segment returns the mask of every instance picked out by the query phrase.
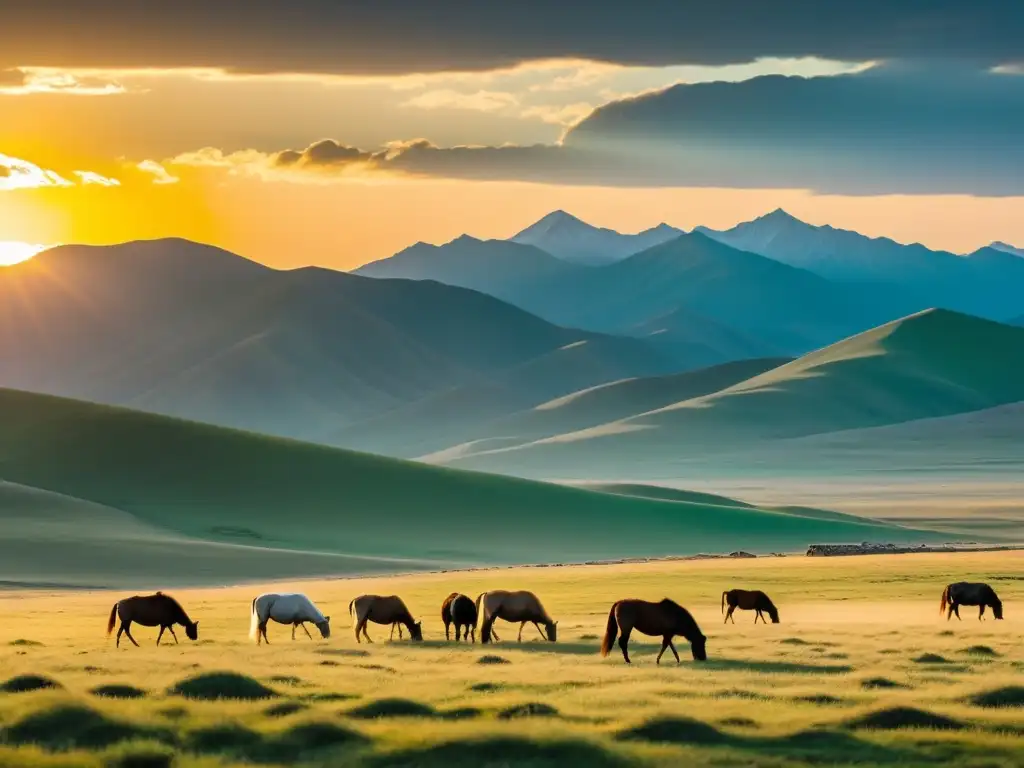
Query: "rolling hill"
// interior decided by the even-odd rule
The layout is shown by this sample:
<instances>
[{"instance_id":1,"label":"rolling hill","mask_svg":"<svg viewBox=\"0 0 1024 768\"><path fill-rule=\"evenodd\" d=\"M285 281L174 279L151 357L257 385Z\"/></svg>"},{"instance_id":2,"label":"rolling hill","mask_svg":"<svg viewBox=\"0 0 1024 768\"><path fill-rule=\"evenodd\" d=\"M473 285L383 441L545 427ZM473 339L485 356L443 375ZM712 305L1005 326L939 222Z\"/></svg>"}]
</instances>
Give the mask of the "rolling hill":
<instances>
[{"instance_id":1,"label":"rolling hill","mask_svg":"<svg viewBox=\"0 0 1024 768\"><path fill-rule=\"evenodd\" d=\"M97 247L68 246L52 249L23 264L0 270L0 385L121 405L285 436L319 438L348 424L518 365L583 340L599 342L604 337L561 328L484 294L428 281L378 280L322 269L272 270L224 251L179 239ZM622 352L621 365L608 362L612 378L675 370L677 365L638 339L605 343L604 347Z\"/></svg>"},{"instance_id":2,"label":"rolling hill","mask_svg":"<svg viewBox=\"0 0 1024 768\"><path fill-rule=\"evenodd\" d=\"M654 478L683 475L683 464L717 453L765 450L780 439L899 423L984 409L1024 399L1024 330L944 310L930 310L873 329L706 396L697 397L579 431L564 433L523 446L464 452L450 460L451 465L543 477L578 478Z\"/></svg>"},{"instance_id":3,"label":"rolling hill","mask_svg":"<svg viewBox=\"0 0 1024 768\"><path fill-rule=\"evenodd\" d=\"M445 449L464 443L485 439L500 439L503 447L520 445L560 434L586 429L685 400L710 394L789 362L785 357L739 361L669 376L626 379L585 389L488 422L479 421L463 432L463 440L450 440L443 445ZM437 457L425 456L425 460L432 461Z\"/></svg>"},{"instance_id":4,"label":"rolling hill","mask_svg":"<svg viewBox=\"0 0 1024 768\"><path fill-rule=\"evenodd\" d=\"M146 413L12 390L0 390L0 471L7 482L76 500L73 505L99 505L114 529L137 530L142 541L165 537L254 546L279 551L310 551L351 557L452 564L579 561L588 559L678 554L743 547L757 551L801 549L812 541L930 541L937 535L862 521L821 520L752 508L658 501L441 468L253 434ZM82 571L73 577L86 582L92 570L108 567L81 557L64 567ZM241 561L234 578L269 578L267 569ZM124 584L146 575L125 560ZM187 571L204 565L184 562L182 582L195 577ZM27 503L8 493L3 503L9 507ZM5 538L0 546L6 558L13 544ZM91 546L82 533L82 553ZM311 570L322 566L310 557Z\"/></svg>"},{"instance_id":5,"label":"rolling hill","mask_svg":"<svg viewBox=\"0 0 1024 768\"><path fill-rule=\"evenodd\" d=\"M559 210L548 214L541 219L512 237L511 242L534 246L567 262L590 266L610 264L678 236L682 231L664 224L633 235L623 234L610 229L594 227L563 211Z\"/></svg>"}]
</instances>

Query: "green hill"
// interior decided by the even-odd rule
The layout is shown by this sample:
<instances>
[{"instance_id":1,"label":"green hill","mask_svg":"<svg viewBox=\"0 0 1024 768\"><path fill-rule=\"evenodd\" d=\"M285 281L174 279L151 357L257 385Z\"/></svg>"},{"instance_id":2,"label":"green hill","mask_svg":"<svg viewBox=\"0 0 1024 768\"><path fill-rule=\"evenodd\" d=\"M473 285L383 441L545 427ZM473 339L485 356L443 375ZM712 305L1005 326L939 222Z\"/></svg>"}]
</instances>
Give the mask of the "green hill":
<instances>
[{"instance_id":1,"label":"green hill","mask_svg":"<svg viewBox=\"0 0 1024 768\"><path fill-rule=\"evenodd\" d=\"M0 390L0 473L4 480L129 514L146 532L156 527L168 537L365 557L467 564L565 561L732 550L799 550L814 541L930 541L936 534L859 521L818 520L759 509L670 502L607 494L504 477L462 472L263 436L117 408L9 390ZM238 562L235 579L269 578L275 572L256 561ZM125 581L152 581L145 562L125 564ZM337 572L379 569L380 565L338 561ZM183 582L193 577L198 564L185 562L181 574ZM324 562L308 555L311 572L322 572ZM89 563L78 579L87 581Z\"/></svg>"},{"instance_id":2,"label":"green hill","mask_svg":"<svg viewBox=\"0 0 1024 768\"><path fill-rule=\"evenodd\" d=\"M461 458L453 465L530 475L567 478L622 477L638 478L679 477L682 465L710 454L746 450L766 450L767 441L898 423L983 409L1024 399L1024 330L944 310L929 310L873 329L722 390L584 430L563 434L525 446Z\"/></svg>"}]
</instances>

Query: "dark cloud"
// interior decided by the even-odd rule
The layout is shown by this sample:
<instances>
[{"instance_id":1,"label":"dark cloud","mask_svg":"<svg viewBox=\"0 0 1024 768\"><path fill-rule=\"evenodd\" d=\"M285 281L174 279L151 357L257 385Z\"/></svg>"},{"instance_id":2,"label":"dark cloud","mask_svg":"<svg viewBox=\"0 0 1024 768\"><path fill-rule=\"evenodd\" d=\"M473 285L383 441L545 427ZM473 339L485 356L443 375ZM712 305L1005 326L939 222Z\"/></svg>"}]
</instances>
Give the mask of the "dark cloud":
<instances>
[{"instance_id":1,"label":"dark cloud","mask_svg":"<svg viewBox=\"0 0 1024 768\"><path fill-rule=\"evenodd\" d=\"M441 148L421 139L370 153L327 139L302 151L288 150L275 156L275 165L325 169L361 161L374 169L429 176L481 180L514 180L583 185L727 187L738 188L805 188L841 194L922 193L959 193L992 196L1024 194L1024 76L948 68L884 67L854 75L814 78L761 77L742 82L680 85L661 92L605 105L568 133L562 145Z\"/></svg>"},{"instance_id":2,"label":"dark cloud","mask_svg":"<svg viewBox=\"0 0 1024 768\"><path fill-rule=\"evenodd\" d=\"M528 0L484 2L477 0L217 0L181 0L159 3L130 0L53 0L33 2L3 1L3 22L0 26L0 66L129 67L211 66L250 72L395 73L488 69L551 57L577 57L632 64L719 64L745 62L760 57L816 56L842 60L933 58L995 62L1024 61L1024 4L1013 0L587 0Z\"/></svg>"}]
</instances>

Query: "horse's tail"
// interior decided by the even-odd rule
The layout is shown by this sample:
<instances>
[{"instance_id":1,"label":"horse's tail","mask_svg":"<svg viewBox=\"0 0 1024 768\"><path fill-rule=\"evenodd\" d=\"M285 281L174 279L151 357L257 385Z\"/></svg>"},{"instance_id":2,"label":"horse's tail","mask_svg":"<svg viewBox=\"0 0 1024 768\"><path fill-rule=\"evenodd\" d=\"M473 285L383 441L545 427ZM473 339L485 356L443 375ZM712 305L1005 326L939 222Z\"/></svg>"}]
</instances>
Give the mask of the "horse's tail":
<instances>
[{"instance_id":1,"label":"horse's tail","mask_svg":"<svg viewBox=\"0 0 1024 768\"><path fill-rule=\"evenodd\" d=\"M728 592L727 591L723 591L721 601L721 613L724 614L724 612L725 604Z\"/></svg>"},{"instance_id":2,"label":"horse's tail","mask_svg":"<svg viewBox=\"0 0 1024 768\"><path fill-rule=\"evenodd\" d=\"M115 624L117 613L118 605L119 604L115 603L112 608L108 620L106 630L106 635L109 637L113 630Z\"/></svg>"},{"instance_id":3,"label":"horse's tail","mask_svg":"<svg viewBox=\"0 0 1024 768\"><path fill-rule=\"evenodd\" d=\"M483 619L483 615L481 611L482 598L487 593L480 593L475 601L475 606L477 618L473 628L476 629L476 627Z\"/></svg>"},{"instance_id":4,"label":"horse's tail","mask_svg":"<svg viewBox=\"0 0 1024 768\"><path fill-rule=\"evenodd\" d=\"M348 608L348 609L350 616L354 618L353 613L353 608L355 600L355 597L354 599L350 601Z\"/></svg>"},{"instance_id":5,"label":"horse's tail","mask_svg":"<svg viewBox=\"0 0 1024 768\"><path fill-rule=\"evenodd\" d=\"M615 614L618 603L612 605L612 607L609 613L606 630L601 646L601 656L606 657L610 651L618 633L618 624Z\"/></svg>"},{"instance_id":6,"label":"horse's tail","mask_svg":"<svg viewBox=\"0 0 1024 768\"><path fill-rule=\"evenodd\" d=\"M948 584L944 589L942 593L940 604L940 614L944 613L947 607L950 603L950 587Z\"/></svg>"},{"instance_id":7,"label":"horse's tail","mask_svg":"<svg viewBox=\"0 0 1024 768\"><path fill-rule=\"evenodd\" d=\"M250 640L256 641L258 637L259 619L256 603L258 598L253 598L251 606L251 617L249 635Z\"/></svg>"}]
</instances>

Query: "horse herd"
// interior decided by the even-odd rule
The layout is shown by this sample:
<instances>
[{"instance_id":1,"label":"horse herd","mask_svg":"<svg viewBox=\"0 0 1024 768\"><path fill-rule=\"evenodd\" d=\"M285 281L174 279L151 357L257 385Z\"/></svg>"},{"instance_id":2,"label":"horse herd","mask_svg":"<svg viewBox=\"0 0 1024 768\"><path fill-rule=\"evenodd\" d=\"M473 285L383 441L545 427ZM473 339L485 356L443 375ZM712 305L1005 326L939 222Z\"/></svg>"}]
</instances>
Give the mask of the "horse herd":
<instances>
[{"instance_id":1,"label":"horse herd","mask_svg":"<svg viewBox=\"0 0 1024 768\"><path fill-rule=\"evenodd\" d=\"M534 592L497 590L482 593L474 600L456 591L445 597L440 610L447 640L451 640L450 630L454 625L456 641L475 642L478 624L482 644L500 640L493 626L497 619L520 624L518 642L527 624L533 624L544 639L556 643L558 622L552 619ZM679 635L689 642L694 660L707 660L706 639L691 613L668 598L655 602L633 599L618 600L611 606L600 651L606 657L617 640L625 662L629 664L628 644L632 631L663 639L656 664L667 649L680 661L672 639ZM107 623L108 637L120 618L115 646L119 646L122 633L138 648L130 630L132 624L161 628L155 644L159 645L165 630L178 642L173 626L182 625L189 640L198 639L198 621L193 622L177 601L159 591L153 595L128 597L114 604ZM267 627L270 622L292 626L292 641L299 627L312 639L305 623L314 624L324 639L331 637L330 616L323 614L306 595L299 593L266 593L252 599L249 637L257 643L268 642ZM362 595L349 602L349 614L353 618L357 642L373 642L367 631L368 622L391 627L392 638L397 627L401 639L403 626L413 641L423 641L422 627L399 596ZM979 621L989 606L997 620L1003 618L1002 603L989 584L962 582L946 585L941 597L940 610L949 621L954 612L959 620L959 606L979 606ZM773 623L779 623L779 611L764 592L735 589L723 592L721 606L727 623L736 609L755 611L754 624L767 613Z\"/></svg>"}]
</instances>

